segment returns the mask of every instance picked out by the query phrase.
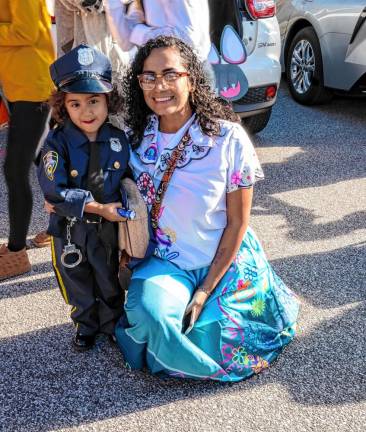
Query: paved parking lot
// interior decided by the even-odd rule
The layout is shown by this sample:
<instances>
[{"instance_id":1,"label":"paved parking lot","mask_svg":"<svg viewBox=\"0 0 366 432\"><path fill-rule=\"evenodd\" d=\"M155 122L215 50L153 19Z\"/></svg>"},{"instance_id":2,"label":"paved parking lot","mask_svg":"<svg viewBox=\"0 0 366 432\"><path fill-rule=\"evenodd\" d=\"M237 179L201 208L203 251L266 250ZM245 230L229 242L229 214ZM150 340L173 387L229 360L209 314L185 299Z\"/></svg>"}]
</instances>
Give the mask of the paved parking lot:
<instances>
[{"instance_id":1,"label":"paved parking lot","mask_svg":"<svg viewBox=\"0 0 366 432\"><path fill-rule=\"evenodd\" d=\"M0 431L150 431L269 431L273 432L332 431L364 431L366 423L365 262L366 216L365 170L366 162L366 100L336 99L331 105L313 108L299 106L293 102L283 86L268 127L255 138L255 144L267 179L257 185L251 223L262 241L273 265L284 280L300 297L302 302L298 337L271 368L260 376L238 384L225 384L158 379L141 372L129 372L122 368L122 355L102 337L93 351L82 354L74 353L70 345L73 329L52 273L49 249L31 250L30 255L34 264L32 273L0 283ZM34 209L30 237L46 226L46 217L42 212L42 201L35 177L32 172L35 194ZM7 231L6 192L2 173L0 179L0 241L6 240ZM4 157L4 133L0 133L0 159Z\"/></svg>"}]
</instances>

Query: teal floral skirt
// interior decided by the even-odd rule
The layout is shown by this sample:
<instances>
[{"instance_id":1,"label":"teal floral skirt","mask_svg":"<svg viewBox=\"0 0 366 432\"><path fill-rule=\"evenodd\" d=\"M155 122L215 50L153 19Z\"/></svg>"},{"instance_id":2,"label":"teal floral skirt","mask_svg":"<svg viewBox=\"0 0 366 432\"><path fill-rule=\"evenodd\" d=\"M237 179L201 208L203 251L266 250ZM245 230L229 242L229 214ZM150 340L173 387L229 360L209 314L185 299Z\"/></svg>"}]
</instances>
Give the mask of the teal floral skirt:
<instances>
[{"instance_id":1,"label":"teal floral skirt","mask_svg":"<svg viewBox=\"0 0 366 432\"><path fill-rule=\"evenodd\" d=\"M126 301L125 313L117 325L116 332L117 341L126 361L126 366L132 369L140 369L146 367L154 374L162 374L180 378L211 379L221 381L238 381L259 373L273 362L285 346L294 338L299 306L296 297L273 271L254 233L249 227L234 261L206 303L197 322L191 332L185 336L184 312L196 288L204 279L208 272L208 268L189 271L182 270L172 262L151 256L135 268Z\"/></svg>"}]
</instances>

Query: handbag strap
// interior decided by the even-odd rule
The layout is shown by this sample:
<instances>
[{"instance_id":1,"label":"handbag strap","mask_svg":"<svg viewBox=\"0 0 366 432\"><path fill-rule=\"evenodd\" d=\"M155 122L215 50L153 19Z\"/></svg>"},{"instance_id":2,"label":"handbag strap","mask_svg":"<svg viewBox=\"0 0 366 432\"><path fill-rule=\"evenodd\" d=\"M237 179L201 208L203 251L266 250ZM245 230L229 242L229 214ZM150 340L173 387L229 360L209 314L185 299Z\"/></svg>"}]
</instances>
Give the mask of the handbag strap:
<instances>
[{"instance_id":1,"label":"handbag strap","mask_svg":"<svg viewBox=\"0 0 366 432\"><path fill-rule=\"evenodd\" d=\"M156 192L155 199L151 209L151 223L154 233L158 227L158 222L161 205L169 183L172 176L177 165L178 161L182 155L186 147L190 140L189 128L182 138L179 143L172 152L170 157L167 162L167 167L163 175L162 179L158 188Z\"/></svg>"}]
</instances>

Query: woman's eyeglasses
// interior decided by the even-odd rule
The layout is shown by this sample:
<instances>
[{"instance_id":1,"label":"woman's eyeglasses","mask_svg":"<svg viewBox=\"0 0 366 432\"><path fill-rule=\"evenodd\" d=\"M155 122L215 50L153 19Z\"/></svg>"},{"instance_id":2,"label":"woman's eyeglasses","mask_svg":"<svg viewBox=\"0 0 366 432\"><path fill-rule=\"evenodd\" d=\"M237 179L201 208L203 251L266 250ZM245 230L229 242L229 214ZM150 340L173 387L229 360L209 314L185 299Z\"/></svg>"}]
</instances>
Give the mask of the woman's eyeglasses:
<instances>
[{"instance_id":1,"label":"woman's eyeglasses","mask_svg":"<svg viewBox=\"0 0 366 432\"><path fill-rule=\"evenodd\" d=\"M181 77L190 76L189 72L167 71L161 74L158 74L150 72L146 72L138 75L137 77L141 88L148 91L153 90L157 84L158 78L161 78L163 83L167 86L170 87L174 86L175 82Z\"/></svg>"}]
</instances>

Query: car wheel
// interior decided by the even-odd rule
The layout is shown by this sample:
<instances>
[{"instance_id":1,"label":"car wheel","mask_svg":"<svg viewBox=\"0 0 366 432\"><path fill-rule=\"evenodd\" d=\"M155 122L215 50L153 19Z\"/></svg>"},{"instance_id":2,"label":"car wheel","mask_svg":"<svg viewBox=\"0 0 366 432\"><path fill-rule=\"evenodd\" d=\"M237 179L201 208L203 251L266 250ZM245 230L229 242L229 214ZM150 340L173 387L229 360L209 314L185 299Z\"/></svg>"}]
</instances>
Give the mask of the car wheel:
<instances>
[{"instance_id":1,"label":"car wheel","mask_svg":"<svg viewBox=\"0 0 366 432\"><path fill-rule=\"evenodd\" d=\"M244 126L248 133L253 134L255 134L263 130L267 125L269 121L271 114L272 108L269 108L266 112L248 117L242 119L242 125Z\"/></svg>"},{"instance_id":2,"label":"car wheel","mask_svg":"<svg viewBox=\"0 0 366 432\"><path fill-rule=\"evenodd\" d=\"M296 101L302 104L308 105L324 103L329 101L332 97L332 92L324 87L323 82L323 65L320 45L315 31L310 27L306 27L298 32L293 39L290 45L286 61L286 71L287 81L291 94Z\"/></svg>"}]
</instances>

